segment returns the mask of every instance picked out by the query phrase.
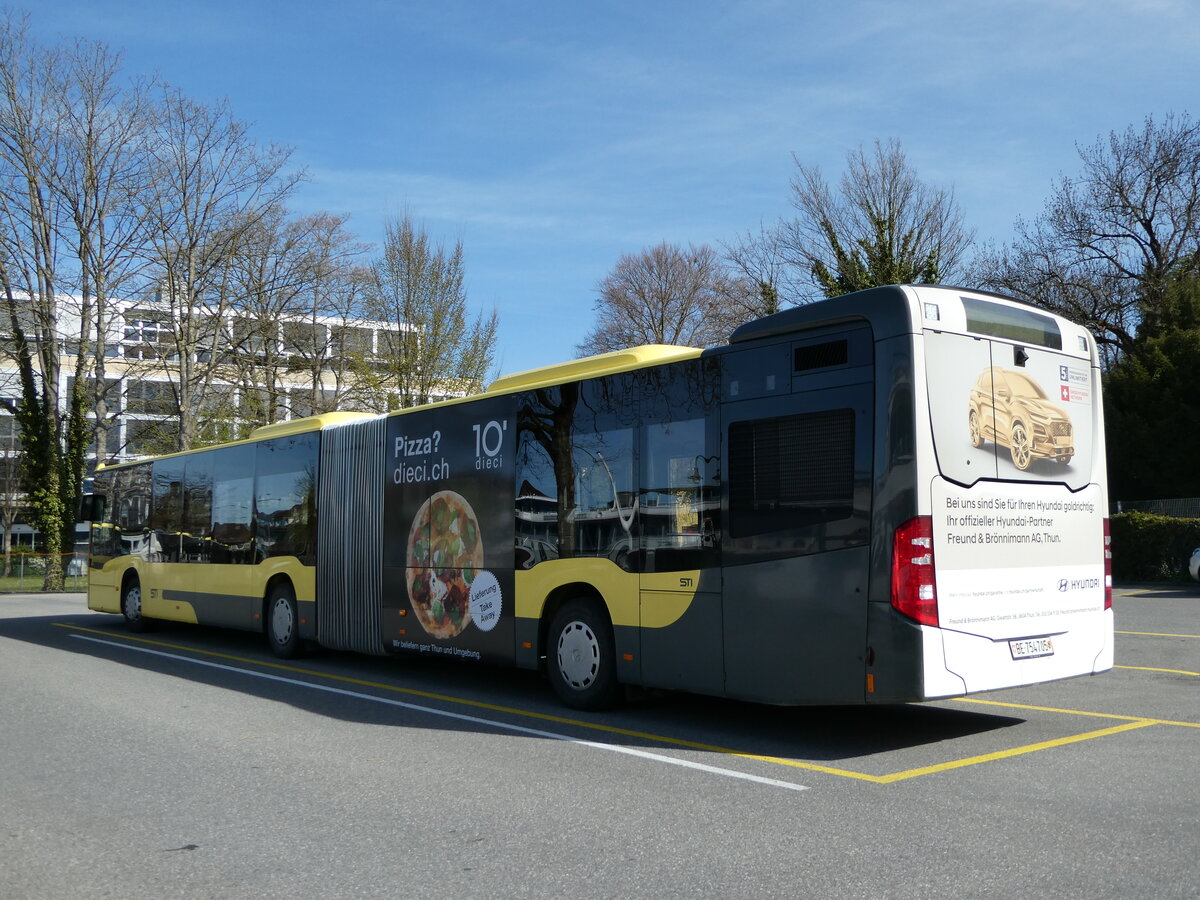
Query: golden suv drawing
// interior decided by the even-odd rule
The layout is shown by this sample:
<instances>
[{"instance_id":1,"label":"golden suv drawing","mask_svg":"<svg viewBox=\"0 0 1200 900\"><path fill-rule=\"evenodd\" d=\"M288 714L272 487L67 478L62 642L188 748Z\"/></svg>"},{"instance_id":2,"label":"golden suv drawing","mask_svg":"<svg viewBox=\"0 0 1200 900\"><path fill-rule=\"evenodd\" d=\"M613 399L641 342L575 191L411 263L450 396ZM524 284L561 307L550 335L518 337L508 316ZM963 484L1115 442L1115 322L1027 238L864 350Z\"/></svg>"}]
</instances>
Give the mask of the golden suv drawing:
<instances>
[{"instance_id":1,"label":"golden suv drawing","mask_svg":"<svg viewBox=\"0 0 1200 900\"><path fill-rule=\"evenodd\" d=\"M987 439L1009 448L1014 465L1021 471L1027 470L1035 458L1054 459L1065 466L1074 455L1072 422L1063 408L1051 402L1039 384L1024 373L998 367L989 367L980 374L971 392L969 406L969 428L972 447L981 447Z\"/></svg>"}]
</instances>

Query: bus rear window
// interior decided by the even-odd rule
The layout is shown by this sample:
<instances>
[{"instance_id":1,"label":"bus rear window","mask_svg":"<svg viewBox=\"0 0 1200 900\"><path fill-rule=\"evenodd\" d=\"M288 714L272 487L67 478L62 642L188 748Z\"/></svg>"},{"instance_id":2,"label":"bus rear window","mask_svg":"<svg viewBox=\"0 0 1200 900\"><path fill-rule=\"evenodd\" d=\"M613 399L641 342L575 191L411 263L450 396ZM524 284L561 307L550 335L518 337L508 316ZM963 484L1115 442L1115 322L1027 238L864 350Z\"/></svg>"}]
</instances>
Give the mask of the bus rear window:
<instances>
[{"instance_id":1,"label":"bus rear window","mask_svg":"<svg viewBox=\"0 0 1200 900\"><path fill-rule=\"evenodd\" d=\"M967 329L975 333L1058 350L1062 350L1062 336L1057 323L1053 318L1031 311L966 297L962 297Z\"/></svg>"}]
</instances>

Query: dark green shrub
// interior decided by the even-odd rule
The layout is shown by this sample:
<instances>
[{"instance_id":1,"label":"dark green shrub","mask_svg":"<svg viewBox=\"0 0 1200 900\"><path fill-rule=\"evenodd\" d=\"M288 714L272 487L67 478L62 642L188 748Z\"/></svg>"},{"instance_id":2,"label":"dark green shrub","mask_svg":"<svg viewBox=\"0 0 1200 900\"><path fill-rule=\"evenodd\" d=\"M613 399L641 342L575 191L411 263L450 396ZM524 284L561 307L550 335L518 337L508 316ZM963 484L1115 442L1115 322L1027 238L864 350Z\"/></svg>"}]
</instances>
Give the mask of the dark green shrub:
<instances>
[{"instance_id":1,"label":"dark green shrub","mask_svg":"<svg viewBox=\"0 0 1200 900\"><path fill-rule=\"evenodd\" d=\"M1194 549L1200 546L1200 519L1184 519L1136 511L1113 514L1111 521L1114 581L1123 582L1154 581L1181 581L1187 579L1187 563Z\"/></svg>"}]
</instances>

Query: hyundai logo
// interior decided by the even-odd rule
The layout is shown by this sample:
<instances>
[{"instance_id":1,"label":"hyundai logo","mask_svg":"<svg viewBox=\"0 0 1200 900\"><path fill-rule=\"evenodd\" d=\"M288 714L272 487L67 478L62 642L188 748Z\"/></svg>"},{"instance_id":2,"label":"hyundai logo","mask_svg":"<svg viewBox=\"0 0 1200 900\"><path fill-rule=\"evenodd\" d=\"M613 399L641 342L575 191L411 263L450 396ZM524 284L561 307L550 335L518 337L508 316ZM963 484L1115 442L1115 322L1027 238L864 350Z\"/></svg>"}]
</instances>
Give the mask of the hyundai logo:
<instances>
[{"instance_id":1,"label":"hyundai logo","mask_svg":"<svg viewBox=\"0 0 1200 900\"><path fill-rule=\"evenodd\" d=\"M1060 592L1064 592L1068 591L1069 585L1068 580L1064 578L1059 581L1058 585L1058 589Z\"/></svg>"}]
</instances>

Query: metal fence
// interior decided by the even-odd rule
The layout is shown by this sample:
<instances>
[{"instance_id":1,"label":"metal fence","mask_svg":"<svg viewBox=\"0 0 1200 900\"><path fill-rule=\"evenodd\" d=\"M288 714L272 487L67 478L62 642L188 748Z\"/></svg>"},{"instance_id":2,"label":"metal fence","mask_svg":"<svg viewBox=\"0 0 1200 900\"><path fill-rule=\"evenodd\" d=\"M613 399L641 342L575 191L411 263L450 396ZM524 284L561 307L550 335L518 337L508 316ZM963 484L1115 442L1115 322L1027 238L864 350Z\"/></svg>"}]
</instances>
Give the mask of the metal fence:
<instances>
[{"instance_id":1,"label":"metal fence","mask_svg":"<svg viewBox=\"0 0 1200 900\"><path fill-rule=\"evenodd\" d=\"M1179 518L1200 518L1200 498L1177 498L1173 499L1122 501L1114 501L1112 512L1123 512L1138 511Z\"/></svg>"},{"instance_id":2,"label":"metal fence","mask_svg":"<svg viewBox=\"0 0 1200 900\"><path fill-rule=\"evenodd\" d=\"M23 552L14 552L5 557L0 554L0 593L9 592L28 592L39 591L43 589L48 556L44 554L38 554ZM84 592L87 588L87 557L76 553L69 553L61 555L64 576L64 590L70 592Z\"/></svg>"}]
</instances>

